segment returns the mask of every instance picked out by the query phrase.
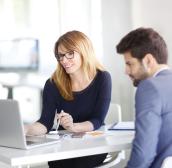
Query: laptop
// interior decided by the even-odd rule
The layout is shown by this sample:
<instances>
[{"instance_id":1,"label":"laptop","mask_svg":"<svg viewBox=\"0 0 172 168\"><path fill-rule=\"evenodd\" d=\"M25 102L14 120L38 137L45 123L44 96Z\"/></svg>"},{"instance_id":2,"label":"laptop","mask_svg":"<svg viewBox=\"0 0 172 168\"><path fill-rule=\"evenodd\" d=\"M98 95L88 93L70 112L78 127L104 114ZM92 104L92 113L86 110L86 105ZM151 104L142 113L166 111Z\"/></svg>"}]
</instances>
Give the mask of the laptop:
<instances>
[{"instance_id":1,"label":"laptop","mask_svg":"<svg viewBox=\"0 0 172 168\"><path fill-rule=\"evenodd\" d=\"M45 145L53 144L58 142L58 139L50 138L46 137L45 135L43 136L28 136L26 137L24 133L24 127L19 109L19 105L17 101L15 100L8 99L6 100L0 100L0 146L10 147L15 148L25 149L29 149Z\"/></svg>"}]
</instances>

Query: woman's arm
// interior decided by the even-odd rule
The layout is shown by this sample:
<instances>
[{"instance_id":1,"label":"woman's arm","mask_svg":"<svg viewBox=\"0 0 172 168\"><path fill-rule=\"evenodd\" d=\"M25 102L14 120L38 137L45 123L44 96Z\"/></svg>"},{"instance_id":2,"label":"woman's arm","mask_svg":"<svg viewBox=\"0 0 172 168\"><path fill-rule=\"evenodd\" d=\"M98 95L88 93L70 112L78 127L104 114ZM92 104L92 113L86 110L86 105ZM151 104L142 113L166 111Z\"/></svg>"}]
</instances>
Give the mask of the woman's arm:
<instances>
[{"instance_id":1,"label":"woman's arm","mask_svg":"<svg viewBox=\"0 0 172 168\"><path fill-rule=\"evenodd\" d=\"M72 132L82 132L93 131L94 129L94 128L93 124L89 121L85 121L85 122L78 123L74 123L73 125L74 126L70 128Z\"/></svg>"},{"instance_id":2,"label":"woman's arm","mask_svg":"<svg viewBox=\"0 0 172 168\"><path fill-rule=\"evenodd\" d=\"M73 119L71 115L67 113L63 112L59 114L58 117L60 120L60 125L62 125L64 129L65 129L71 132L83 132L92 131L94 128L93 124L89 121L82 122L78 123L73 123Z\"/></svg>"},{"instance_id":3,"label":"woman's arm","mask_svg":"<svg viewBox=\"0 0 172 168\"><path fill-rule=\"evenodd\" d=\"M99 76L99 80L97 84L98 93L92 114L90 117L89 121L93 124L94 128L95 129L93 130L98 129L104 124L104 120L108 111L111 99L111 93L112 83L110 74L106 71L105 71L101 73L101 76Z\"/></svg>"},{"instance_id":4,"label":"woman's arm","mask_svg":"<svg viewBox=\"0 0 172 168\"><path fill-rule=\"evenodd\" d=\"M40 118L37 122L42 125L46 127L48 133L50 131L54 123L54 119L56 111L58 112L60 111L59 109L60 105L59 104L60 100L60 96L58 91L55 85L49 80L47 80L44 87L43 93L42 108L42 112ZM36 124L36 129L39 125Z\"/></svg>"}]
</instances>

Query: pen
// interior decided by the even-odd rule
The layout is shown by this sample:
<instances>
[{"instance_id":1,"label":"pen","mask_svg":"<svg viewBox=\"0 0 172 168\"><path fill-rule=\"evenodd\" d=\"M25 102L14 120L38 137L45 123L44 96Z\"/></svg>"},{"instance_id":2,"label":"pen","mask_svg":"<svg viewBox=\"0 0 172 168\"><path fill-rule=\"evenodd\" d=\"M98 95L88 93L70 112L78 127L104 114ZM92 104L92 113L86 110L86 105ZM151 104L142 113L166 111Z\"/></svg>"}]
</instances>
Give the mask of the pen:
<instances>
[{"instance_id":1,"label":"pen","mask_svg":"<svg viewBox=\"0 0 172 168\"><path fill-rule=\"evenodd\" d=\"M60 118L58 118L56 126L56 132L58 132L58 130L60 123ZM63 111L62 109L60 113L64 112ZM56 113L57 113L57 112L56 111Z\"/></svg>"},{"instance_id":2,"label":"pen","mask_svg":"<svg viewBox=\"0 0 172 168\"><path fill-rule=\"evenodd\" d=\"M59 118L56 125L56 132L58 132L58 130L60 122L60 118Z\"/></svg>"}]
</instances>

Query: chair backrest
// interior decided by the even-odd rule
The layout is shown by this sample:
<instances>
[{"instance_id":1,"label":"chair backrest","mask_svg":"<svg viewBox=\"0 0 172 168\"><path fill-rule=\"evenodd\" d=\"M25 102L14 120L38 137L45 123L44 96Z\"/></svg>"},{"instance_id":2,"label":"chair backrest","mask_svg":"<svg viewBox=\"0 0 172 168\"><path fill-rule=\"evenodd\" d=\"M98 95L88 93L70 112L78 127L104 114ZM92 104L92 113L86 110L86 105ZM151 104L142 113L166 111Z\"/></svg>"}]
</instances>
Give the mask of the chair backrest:
<instances>
[{"instance_id":1,"label":"chair backrest","mask_svg":"<svg viewBox=\"0 0 172 168\"><path fill-rule=\"evenodd\" d=\"M172 156L168 156L170 157L165 158L161 166L161 168L171 168L172 166Z\"/></svg>"},{"instance_id":2,"label":"chair backrest","mask_svg":"<svg viewBox=\"0 0 172 168\"><path fill-rule=\"evenodd\" d=\"M113 123L118 122L122 121L121 106L119 104L111 103L110 104L109 109L107 115L105 119L105 124L115 124Z\"/></svg>"}]
</instances>

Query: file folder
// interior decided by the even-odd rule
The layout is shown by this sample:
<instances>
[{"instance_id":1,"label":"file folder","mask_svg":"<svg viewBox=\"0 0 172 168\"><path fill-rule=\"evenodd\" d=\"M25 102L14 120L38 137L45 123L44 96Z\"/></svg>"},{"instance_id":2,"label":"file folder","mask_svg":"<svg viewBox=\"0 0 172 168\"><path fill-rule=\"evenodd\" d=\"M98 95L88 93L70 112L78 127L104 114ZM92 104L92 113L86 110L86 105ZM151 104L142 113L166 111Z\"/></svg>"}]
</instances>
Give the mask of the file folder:
<instances>
[{"instance_id":1,"label":"file folder","mask_svg":"<svg viewBox=\"0 0 172 168\"><path fill-rule=\"evenodd\" d=\"M134 131L135 130L135 126L133 121L129 121L125 122L119 122L112 125L108 130L125 130L123 131L128 130L133 130Z\"/></svg>"}]
</instances>

